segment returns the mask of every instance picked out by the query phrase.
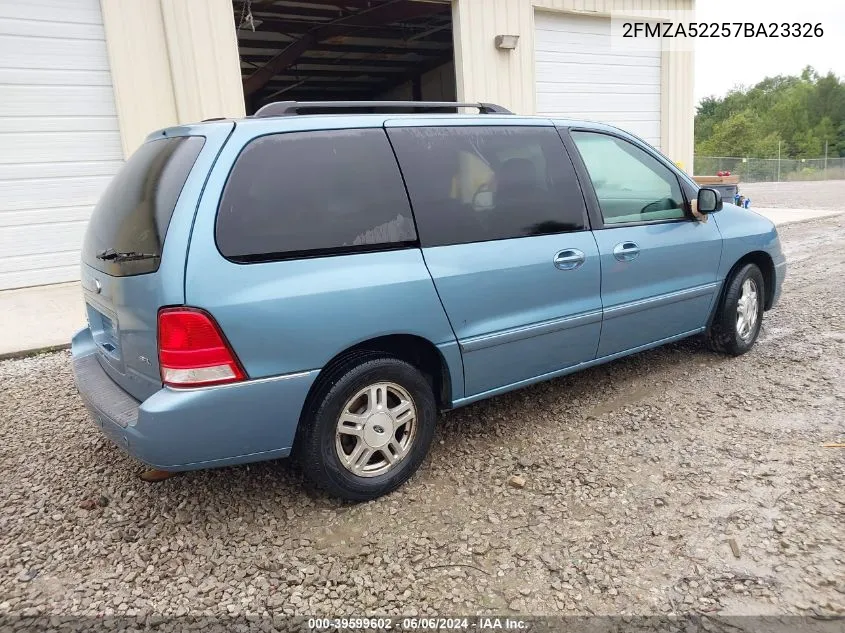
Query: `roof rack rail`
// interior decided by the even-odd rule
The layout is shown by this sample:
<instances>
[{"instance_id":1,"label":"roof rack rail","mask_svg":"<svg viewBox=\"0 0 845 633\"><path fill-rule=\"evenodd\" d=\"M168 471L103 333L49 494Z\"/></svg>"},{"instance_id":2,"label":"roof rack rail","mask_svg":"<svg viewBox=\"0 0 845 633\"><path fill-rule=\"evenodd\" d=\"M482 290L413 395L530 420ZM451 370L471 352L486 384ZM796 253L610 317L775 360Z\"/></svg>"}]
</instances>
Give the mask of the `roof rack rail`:
<instances>
[{"instance_id":1,"label":"roof rack rail","mask_svg":"<svg viewBox=\"0 0 845 633\"><path fill-rule=\"evenodd\" d=\"M281 101L266 104L252 115L255 118L298 115L304 110L331 110L338 111L362 109L391 110L402 110L409 109L420 111L453 110L459 108L477 108L480 114L513 114L509 110L499 105L488 103L433 102L417 101L315 101L309 102Z\"/></svg>"}]
</instances>

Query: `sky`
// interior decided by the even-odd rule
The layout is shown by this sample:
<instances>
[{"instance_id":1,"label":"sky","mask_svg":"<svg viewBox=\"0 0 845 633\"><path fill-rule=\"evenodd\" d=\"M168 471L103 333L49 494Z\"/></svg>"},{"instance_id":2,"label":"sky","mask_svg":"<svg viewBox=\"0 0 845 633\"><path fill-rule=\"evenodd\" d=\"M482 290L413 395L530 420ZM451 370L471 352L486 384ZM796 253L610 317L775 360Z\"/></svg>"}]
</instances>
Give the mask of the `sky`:
<instances>
[{"instance_id":1,"label":"sky","mask_svg":"<svg viewBox=\"0 0 845 633\"><path fill-rule=\"evenodd\" d=\"M696 20L700 22L801 22L821 23L825 33L821 38L781 39L746 38L716 39L695 39L696 72L695 77L695 93L696 105L704 96L722 96L737 85L752 86L767 76L797 74L807 65L811 65L822 75L831 70L845 80L845 0L696 0Z\"/></svg>"}]
</instances>

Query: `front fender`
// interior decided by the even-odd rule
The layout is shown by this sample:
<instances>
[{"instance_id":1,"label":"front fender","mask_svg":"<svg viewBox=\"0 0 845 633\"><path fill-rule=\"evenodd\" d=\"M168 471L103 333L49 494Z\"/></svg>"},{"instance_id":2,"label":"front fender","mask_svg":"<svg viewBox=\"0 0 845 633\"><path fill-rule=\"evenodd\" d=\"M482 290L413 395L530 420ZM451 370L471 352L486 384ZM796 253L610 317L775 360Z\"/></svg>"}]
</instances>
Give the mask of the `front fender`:
<instances>
[{"instance_id":1,"label":"front fender","mask_svg":"<svg viewBox=\"0 0 845 633\"><path fill-rule=\"evenodd\" d=\"M777 229L771 220L750 210L731 204L725 204L723 210L712 215L723 237L723 252L717 277L722 283L736 264L743 258L753 253L765 253L771 259L773 266L773 294L766 308L772 308L779 298L786 271L786 261L781 245Z\"/></svg>"}]
</instances>

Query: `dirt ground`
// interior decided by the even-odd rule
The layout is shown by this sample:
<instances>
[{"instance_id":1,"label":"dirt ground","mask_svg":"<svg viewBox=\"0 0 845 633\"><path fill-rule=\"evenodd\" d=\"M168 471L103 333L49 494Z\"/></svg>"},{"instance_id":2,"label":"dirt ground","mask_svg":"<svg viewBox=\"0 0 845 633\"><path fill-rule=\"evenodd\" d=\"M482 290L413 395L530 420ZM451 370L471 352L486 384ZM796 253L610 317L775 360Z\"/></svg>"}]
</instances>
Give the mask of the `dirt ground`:
<instances>
[{"instance_id":1,"label":"dirt ground","mask_svg":"<svg viewBox=\"0 0 845 633\"><path fill-rule=\"evenodd\" d=\"M845 180L833 180L831 181L767 183L756 183L740 184L740 192L751 199L752 206L777 208L845 210Z\"/></svg>"},{"instance_id":2,"label":"dirt ground","mask_svg":"<svg viewBox=\"0 0 845 633\"><path fill-rule=\"evenodd\" d=\"M186 474L156 485L139 482L140 465L98 435L74 389L67 352L0 363L0 468L0 615L28 614L127 615L403 614L682 614L845 614L845 449L822 447L845 437L845 216L785 227L781 233L790 266L781 304L765 317L762 337L751 353L735 360L709 352L695 338L445 414L431 456L409 484L386 498L365 505L347 505L305 490L298 471L285 461ZM525 477L524 489L507 484L514 473Z\"/></svg>"}]
</instances>

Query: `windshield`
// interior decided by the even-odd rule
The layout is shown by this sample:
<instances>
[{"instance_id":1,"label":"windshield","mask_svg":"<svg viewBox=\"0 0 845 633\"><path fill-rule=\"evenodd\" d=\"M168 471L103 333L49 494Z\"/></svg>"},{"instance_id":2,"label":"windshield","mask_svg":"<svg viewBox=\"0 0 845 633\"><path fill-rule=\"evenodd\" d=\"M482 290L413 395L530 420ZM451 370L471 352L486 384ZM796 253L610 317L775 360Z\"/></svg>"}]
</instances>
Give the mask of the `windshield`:
<instances>
[{"instance_id":1,"label":"windshield","mask_svg":"<svg viewBox=\"0 0 845 633\"><path fill-rule=\"evenodd\" d=\"M124 276L155 272L159 266L164 240L177 200L204 143L204 137L189 136L157 139L144 144L135 152L111 182L93 211L86 234L82 257L86 264L113 276Z\"/></svg>"}]
</instances>

